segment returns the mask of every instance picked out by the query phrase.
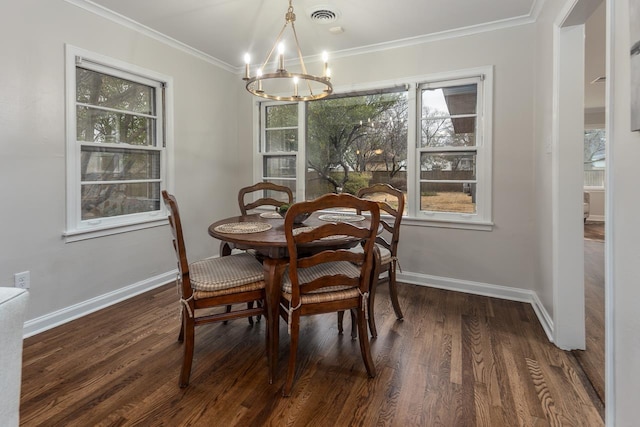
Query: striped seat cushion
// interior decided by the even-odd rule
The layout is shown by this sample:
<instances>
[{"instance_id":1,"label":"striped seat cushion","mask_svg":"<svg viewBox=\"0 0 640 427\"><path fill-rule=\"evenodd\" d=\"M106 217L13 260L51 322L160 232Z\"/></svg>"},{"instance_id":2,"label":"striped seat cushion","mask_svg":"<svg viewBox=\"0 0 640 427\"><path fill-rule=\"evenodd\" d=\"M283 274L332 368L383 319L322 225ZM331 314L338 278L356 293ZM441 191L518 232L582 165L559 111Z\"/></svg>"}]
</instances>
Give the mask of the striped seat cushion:
<instances>
[{"instance_id":1,"label":"striped seat cushion","mask_svg":"<svg viewBox=\"0 0 640 427\"><path fill-rule=\"evenodd\" d=\"M315 292L307 294L303 294L300 299L301 304L308 304L342 300L346 299L355 298L360 296L358 288L352 288L354 287L341 290L336 290L329 292ZM292 293L281 292L284 298L291 303Z\"/></svg>"},{"instance_id":2,"label":"striped seat cushion","mask_svg":"<svg viewBox=\"0 0 640 427\"><path fill-rule=\"evenodd\" d=\"M190 273L191 288L198 291L217 291L232 288L257 282L263 281L264 277L263 268L262 264L252 256L246 253L223 257L207 259L195 262L189 265Z\"/></svg>"},{"instance_id":3,"label":"striped seat cushion","mask_svg":"<svg viewBox=\"0 0 640 427\"><path fill-rule=\"evenodd\" d=\"M259 281L234 287L212 291L208 291L194 290L193 295L193 299L198 300L204 299L237 293L248 292L265 288L265 281Z\"/></svg>"},{"instance_id":4,"label":"striped seat cushion","mask_svg":"<svg viewBox=\"0 0 640 427\"><path fill-rule=\"evenodd\" d=\"M381 265L385 265L390 263L392 259L391 251L383 246L376 244L380 251L381 259ZM351 250L353 251L361 253L363 252L363 248L359 245L355 247Z\"/></svg>"},{"instance_id":5,"label":"striped seat cushion","mask_svg":"<svg viewBox=\"0 0 640 427\"><path fill-rule=\"evenodd\" d=\"M322 264L307 268L298 269L298 277L301 284L307 283L323 276L332 275L344 275L350 278L356 278L360 276L360 268L347 261L340 261L336 262L331 262ZM289 275L288 270L284 274L282 285L282 289L284 293L291 293L292 286ZM338 291L353 288L348 286L333 286L319 289L313 293L316 293Z\"/></svg>"}]
</instances>

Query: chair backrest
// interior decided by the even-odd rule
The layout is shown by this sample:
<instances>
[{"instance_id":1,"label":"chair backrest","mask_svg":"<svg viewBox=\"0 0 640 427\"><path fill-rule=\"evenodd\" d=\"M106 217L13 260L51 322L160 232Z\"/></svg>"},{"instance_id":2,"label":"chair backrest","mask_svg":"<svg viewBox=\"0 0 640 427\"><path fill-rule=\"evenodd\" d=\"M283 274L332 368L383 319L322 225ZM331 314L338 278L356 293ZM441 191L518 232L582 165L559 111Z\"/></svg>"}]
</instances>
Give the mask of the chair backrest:
<instances>
[{"instance_id":1,"label":"chair backrest","mask_svg":"<svg viewBox=\"0 0 640 427\"><path fill-rule=\"evenodd\" d=\"M257 207L268 205L276 207L280 206L285 203L289 204L293 203L293 194L290 188L268 182L261 182L254 185L242 188L238 194L238 202L242 215L246 215L248 211ZM262 197L253 202L245 203L245 195L256 192L257 191L262 191ZM279 200L271 196L268 192L274 192L279 193L283 198Z\"/></svg>"},{"instance_id":2,"label":"chair backrest","mask_svg":"<svg viewBox=\"0 0 640 427\"><path fill-rule=\"evenodd\" d=\"M176 254L181 288L183 298L187 298L191 296L192 292L189 276L189 267L183 235L180 216L177 202L174 196L163 190L162 195L164 202L168 209L170 214L168 218L172 230L173 238L173 246Z\"/></svg>"},{"instance_id":3,"label":"chair backrest","mask_svg":"<svg viewBox=\"0 0 640 427\"><path fill-rule=\"evenodd\" d=\"M400 226L404 209L405 201L403 192L387 184L376 184L370 187L359 189L357 196L361 198L371 198L379 203L380 210L390 215L390 220L382 216L380 222L390 238L388 240L382 235L377 236L376 242L390 250L392 256L397 256L397 248L399 240Z\"/></svg>"},{"instance_id":4,"label":"chair backrest","mask_svg":"<svg viewBox=\"0 0 640 427\"><path fill-rule=\"evenodd\" d=\"M285 217L284 226L290 260L289 267L289 276L292 287L292 306L299 304L300 294L304 294L324 288L338 286L357 287L363 295L368 292L369 280L374 264L374 251L378 251L374 244L379 225L380 211L377 203L361 199L348 194L327 194L314 200L296 203L289 208ZM368 220L362 223L331 222L307 229L296 231L294 220L297 215L335 208L353 209L370 214ZM360 275L356 277L349 277L335 270L327 275L313 274L313 280L301 284L299 277L299 270L330 263L346 262L353 272L353 265L360 267ZM327 242L322 251L311 256L306 256L308 251L302 250L299 257L299 247L312 242L317 245L320 240ZM364 251L351 251L345 248L345 239L355 239L363 242ZM338 264L331 264L333 268Z\"/></svg>"}]
</instances>

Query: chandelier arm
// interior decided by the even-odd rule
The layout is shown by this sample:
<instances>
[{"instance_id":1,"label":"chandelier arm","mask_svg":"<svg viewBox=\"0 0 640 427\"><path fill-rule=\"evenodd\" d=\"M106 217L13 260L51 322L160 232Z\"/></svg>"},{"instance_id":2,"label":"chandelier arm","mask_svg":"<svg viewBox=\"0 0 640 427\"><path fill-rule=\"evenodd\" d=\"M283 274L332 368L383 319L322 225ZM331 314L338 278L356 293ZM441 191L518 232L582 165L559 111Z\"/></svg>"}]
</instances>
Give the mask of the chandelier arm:
<instances>
[{"instance_id":1,"label":"chandelier arm","mask_svg":"<svg viewBox=\"0 0 640 427\"><path fill-rule=\"evenodd\" d=\"M285 23L285 24L280 31L264 62L262 65L262 71L264 72L266 66L269 61L279 42L286 28L288 23Z\"/></svg>"},{"instance_id":2,"label":"chandelier arm","mask_svg":"<svg viewBox=\"0 0 640 427\"><path fill-rule=\"evenodd\" d=\"M292 30L294 37L294 38L296 45L298 57L301 65L301 69L302 73L306 75L309 74L306 69L297 34L294 23L292 21L291 24ZM310 80L305 79L306 84L309 91L312 96L313 96L313 90L310 83Z\"/></svg>"}]
</instances>

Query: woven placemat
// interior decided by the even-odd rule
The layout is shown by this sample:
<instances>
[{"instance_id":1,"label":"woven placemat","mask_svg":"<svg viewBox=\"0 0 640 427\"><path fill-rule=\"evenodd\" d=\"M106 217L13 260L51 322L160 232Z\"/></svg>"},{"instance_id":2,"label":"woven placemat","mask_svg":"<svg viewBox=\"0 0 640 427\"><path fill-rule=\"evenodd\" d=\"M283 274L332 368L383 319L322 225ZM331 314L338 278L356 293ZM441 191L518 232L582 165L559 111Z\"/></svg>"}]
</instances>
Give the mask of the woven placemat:
<instances>
[{"instance_id":1,"label":"woven placemat","mask_svg":"<svg viewBox=\"0 0 640 427\"><path fill-rule=\"evenodd\" d=\"M362 221L366 218L362 215L346 214L323 214L317 218L323 221L334 222L357 222Z\"/></svg>"},{"instance_id":2,"label":"woven placemat","mask_svg":"<svg viewBox=\"0 0 640 427\"><path fill-rule=\"evenodd\" d=\"M266 231L272 228L271 224L259 222L243 222L241 223L233 223L223 224L216 227L213 229L217 232L231 234L239 234L254 233Z\"/></svg>"},{"instance_id":3,"label":"woven placemat","mask_svg":"<svg viewBox=\"0 0 640 427\"><path fill-rule=\"evenodd\" d=\"M293 235L296 236L299 234L309 232L316 228L317 227L311 226L308 226L304 227L300 227L293 230ZM325 240L342 239L348 237L345 235L334 235L330 236L326 236L320 240Z\"/></svg>"},{"instance_id":4,"label":"woven placemat","mask_svg":"<svg viewBox=\"0 0 640 427\"><path fill-rule=\"evenodd\" d=\"M275 212L264 212L259 215L261 218L274 219L283 219L283 218L279 213Z\"/></svg>"}]
</instances>

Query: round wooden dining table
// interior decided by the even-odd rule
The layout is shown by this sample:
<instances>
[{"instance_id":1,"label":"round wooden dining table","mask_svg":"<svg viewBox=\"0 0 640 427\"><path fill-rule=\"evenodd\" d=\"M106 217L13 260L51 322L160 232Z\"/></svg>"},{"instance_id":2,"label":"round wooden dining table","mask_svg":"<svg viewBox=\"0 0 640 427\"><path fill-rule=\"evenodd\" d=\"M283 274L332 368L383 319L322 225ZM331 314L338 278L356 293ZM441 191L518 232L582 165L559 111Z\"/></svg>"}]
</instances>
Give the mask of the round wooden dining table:
<instances>
[{"instance_id":1,"label":"round wooden dining table","mask_svg":"<svg viewBox=\"0 0 640 427\"><path fill-rule=\"evenodd\" d=\"M270 212L230 217L212 223L208 229L209 235L224 242L230 243L235 248L244 250L252 249L262 256L263 261L266 297L266 315L267 319L266 338L266 349L268 364L268 381L272 383L277 369L279 338L279 308L282 278L288 264L288 255L283 218ZM348 248L356 246L360 241L351 238L337 239L313 242L297 249L312 254L328 248ZM326 222L320 219L316 211L298 227L309 227L318 226ZM228 254L231 246L227 245L227 249L221 249L221 256ZM364 219L362 225L368 226L368 219ZM266 224L270 225L265 231Z\"/></svg>"}]
</instances>

